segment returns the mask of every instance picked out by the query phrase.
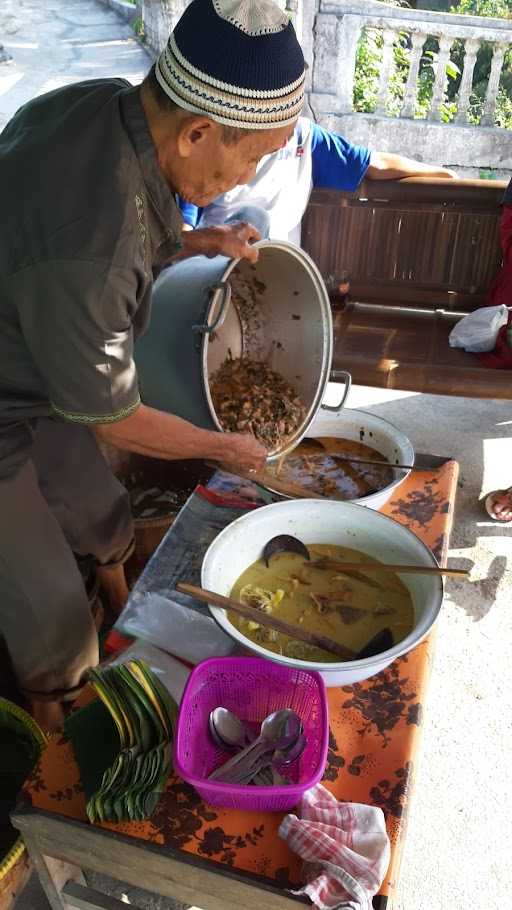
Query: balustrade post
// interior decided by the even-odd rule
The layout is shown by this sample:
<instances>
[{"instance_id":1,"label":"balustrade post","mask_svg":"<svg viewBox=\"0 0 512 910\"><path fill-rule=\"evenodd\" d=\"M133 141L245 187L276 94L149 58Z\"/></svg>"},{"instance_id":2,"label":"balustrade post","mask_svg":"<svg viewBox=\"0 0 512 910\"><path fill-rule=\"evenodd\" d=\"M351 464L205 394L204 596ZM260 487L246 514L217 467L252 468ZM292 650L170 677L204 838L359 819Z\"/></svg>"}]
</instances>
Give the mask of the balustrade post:
<instances>
[{"instance_id":1,"label":"balustrade post","mask_svg":"<svg viewBox=\"0 0 512 910\"><path fill-rule=\"evenodd\" d=\"M454 123L466 125L468 122L468 110L470 98L472 90L473 76L477 55L481 42L479 39L467 39L465 42L465 49L464 66L459 91L458 106L457 113L454 119Z\"/></svg>"},{"instance_id":2,"label":"balustrade post","mask_svg":"<svg viewBox=\"0 0 512 910\"><path fill-rule=\"evenodd\" d=\"M396 31L389 29L384 29L383 34L383 48L379 87L375 114L382 116L386 116L386 104L389 88L389 81L392 69L393 59L393 47L396 36Z\"/></svg>"},{"instance_id":3,"label":"balustrade post","mask_svg":"<svg viewBox=\"0 0 512 910\"><path fill-rule=\"evenodd\" d=\"M357 49L361 32L362 20L355 16L345 16L338 21L337 36L337 66L336 71L337 75L335 88L337 99L337 108L340 113L348 113L353 111L353 96Z\"/></svg>"},{"instance_id":4,"label":"balustrade post","mask_svg":"<svg viewBox=\"0 0 512 910\"><path fill-rule=\"evenodd\" d=\"M412 45L409 70L402 109L399 116L406 118L413 118L415 113L417 99L419 70L423 48L427 37L426 33L422 32L412 32L411 37Z\"/></svg>"},{"instance_id":5,"label":"balustrade post","mask_svg":"<svg viewBox=\"0 0 512 910\"><path fill-rule=\"evenodd\" d=\"M494 127L494 115L501 73L504 60L504 55L508 45L504 43L495 43L494 50L484 106L484 109L480 126Z\"/></svg>"},{"instance_id":6,"label":"balustrade post","mask_svg":"<svg viewBox=\"0 0 512 910\"><path fill-rule=\"evenodd\" d=\"M446 66L449 59L450 51L453 40L451 37L441 36L439 39L439 50L431 109L428 113L428 120L441 120L440 106L443 102L446 83Z\"/></svg>"}]
</instances>

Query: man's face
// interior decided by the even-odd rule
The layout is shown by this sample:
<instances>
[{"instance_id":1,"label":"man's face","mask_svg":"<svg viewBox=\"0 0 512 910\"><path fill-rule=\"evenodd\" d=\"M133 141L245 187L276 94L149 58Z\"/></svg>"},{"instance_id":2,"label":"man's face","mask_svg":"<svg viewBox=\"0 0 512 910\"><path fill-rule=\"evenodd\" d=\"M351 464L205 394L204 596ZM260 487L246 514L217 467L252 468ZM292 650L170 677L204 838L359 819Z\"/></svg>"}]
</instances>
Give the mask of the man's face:
<instances>
[{"instance_id":1,"label":"man's face","mask_svg":"<svg viewBox=\"0 0 512 910\"><path fill-rule=\"evenodd\" d=\"M247 133L237 143L225 144L222 140L222 127L218 124L203 118L191 129L184 128L178 139L178 157L168 163L172 173L167 172L173 186L182 198L201 207L208 205L220 195L236 186L245 184L253 179L258 164L262 157L277 151L285 145L293 133L294 125L270 130L263 130Z\"/></svg>"}]
</instances>

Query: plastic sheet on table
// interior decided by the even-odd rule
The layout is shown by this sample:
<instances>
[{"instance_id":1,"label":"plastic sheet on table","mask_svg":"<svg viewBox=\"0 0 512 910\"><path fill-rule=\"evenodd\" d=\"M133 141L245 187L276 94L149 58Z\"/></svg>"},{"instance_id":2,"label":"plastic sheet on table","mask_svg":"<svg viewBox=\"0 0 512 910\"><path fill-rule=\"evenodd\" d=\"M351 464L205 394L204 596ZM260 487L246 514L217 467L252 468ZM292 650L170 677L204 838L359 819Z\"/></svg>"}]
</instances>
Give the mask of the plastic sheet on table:
<instances>
[{"instance_id":1,"label":"plastic sheet on table","mask_svg":"<svg viewBox=\"0 0 512 910\"><path fill-rule=\"evenodd\" d=\"M133 659L143 660L160 680L175 701L179 704L189 675L190 669L174 657L151 644L138 638L124 651L120 655L110 662L109 666L124 664Z\"/></svg>"},{"instance_id":2,"label":"plastic sheet on table","mask_svg":"<svg viewBox=\"0 0 512 910\"><path fill-rule=\"evenodd\" d=\"M238 649L232 639L224 633L212 618L206 606L174 589L178 581L201 585L201 565L206 550L221 530L246 512L246 508L230 507L209 502L198 490L191 496L146 566L131 593L127 603L115 626L119 632L144 640L193 664L210 657L235 653Z\"/></svg>"}]
</instances>

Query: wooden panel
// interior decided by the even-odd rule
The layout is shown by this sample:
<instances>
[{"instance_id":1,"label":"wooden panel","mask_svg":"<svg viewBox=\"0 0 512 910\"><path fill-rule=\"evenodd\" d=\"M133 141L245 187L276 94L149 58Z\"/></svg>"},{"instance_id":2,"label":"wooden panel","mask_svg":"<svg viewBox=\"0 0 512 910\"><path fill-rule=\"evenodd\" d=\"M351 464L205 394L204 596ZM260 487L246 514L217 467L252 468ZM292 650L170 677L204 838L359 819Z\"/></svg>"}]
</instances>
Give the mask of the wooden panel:
<instances>
[{"instance_id":1,"label":"wooden panel","mask_svg":"<svg viewBox=\"0 0 512 910\"><path fill-rule=\"evenodd\" d=\"M470 310L480 306L501 261L499 242L499 223L501 187L490 187L482 181L461 181L449 186L440 180L434 185L410 181L386 182L367 181L355 195L317 189L313 194L303 222L302 242L328 282L343 271L349 272L353 295L356 299L399 303L403 305Z\"/></svg>"}]
</instances>

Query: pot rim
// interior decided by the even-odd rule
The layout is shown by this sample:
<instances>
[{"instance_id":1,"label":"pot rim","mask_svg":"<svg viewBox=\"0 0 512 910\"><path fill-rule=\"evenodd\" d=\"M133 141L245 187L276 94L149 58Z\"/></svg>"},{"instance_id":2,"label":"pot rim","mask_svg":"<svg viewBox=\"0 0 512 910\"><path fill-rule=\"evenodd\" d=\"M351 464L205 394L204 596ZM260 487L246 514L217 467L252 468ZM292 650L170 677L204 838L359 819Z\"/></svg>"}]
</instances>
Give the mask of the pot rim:
<instances>
[{"instance_id":1,"label":"pot rim","mask_svg":"<svg viewBox=\"0 0 512 910\"><path fill-rule=\"evenodd\" d=\"M236 642L256 654L282 664L320 672L353 671L370 669L384 660L386 664L408 652L423 640L434 624L439 614L443 601L444 588L443 579L440 575L432 579L437 588L434 598L434 604L415 626L409 635L391 648L371 657L349 661L330 662L304 661L271 652L247 638L228 620L226 612L223 608L208 605L209 612L220 628ZM201 585L207 589L209 585L205 578L205 568L219 542L228 535L235 525L240 526L245 523L250 523L253 516L261 514L262 510L279 510L284 507L296 509L302 507L315 505L324 509L363 510L367 514L374 516L371 521L376 520L398 528L419 543L425 559L425 565L437 567L439 564L432 550L410 529L391 518L377 511L369 510L364 506L357 503L328 500L289 500L264 506L241 516L221 531L207 549L201 567Z\"/></svg>"},{"instance_id":2,"label":"pot rim","mask_svg":"<svg viewBox=\"0 0 512 910\"><path fill-rule=\"evenodd\" d=\"M278 249L289 253L308 270L311 278L316 287L323 320L324 338L324 346L321 369L314 398L298 432L294 434L284 448L269 453L266 461L270 463L288 454L295 448L306 434L320 408L331 371L333 351L333 329L330 302L323 278L317 266L305 251L289 242L274 240L261 240L253 245L259 250L270 249ZM201 345L201 359L203 388L210 415L216 427L220 432L224 432L216 413L211 395L208 374L208 355L209 335L204 333ZM212 296L206 312L205 323L211 324L213 311L223 292L219 288ZM245 260L240 258L229 260L219 282L224 283L239 264Z\"/></svg>"}]
</instances>

